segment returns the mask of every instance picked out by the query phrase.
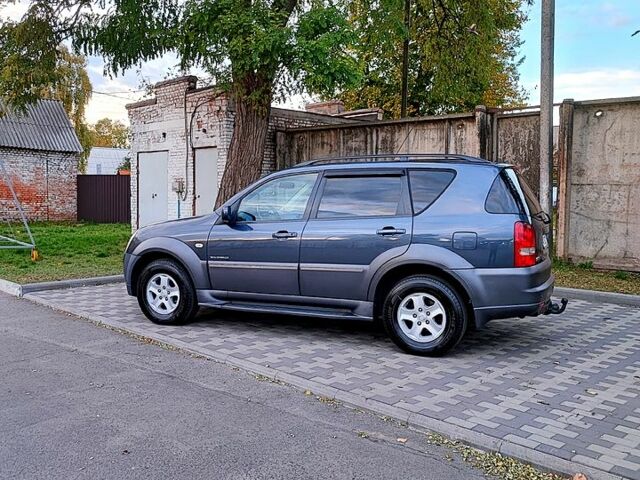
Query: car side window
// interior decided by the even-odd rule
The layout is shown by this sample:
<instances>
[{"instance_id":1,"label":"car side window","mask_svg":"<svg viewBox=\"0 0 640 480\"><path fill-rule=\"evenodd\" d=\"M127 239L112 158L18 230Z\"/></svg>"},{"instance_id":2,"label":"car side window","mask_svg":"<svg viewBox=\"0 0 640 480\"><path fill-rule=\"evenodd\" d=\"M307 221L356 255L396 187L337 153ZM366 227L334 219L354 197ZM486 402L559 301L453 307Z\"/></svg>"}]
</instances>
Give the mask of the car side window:
<instances>
[{"instance_id":1,"label":"car side window","mask_svg":"<svg viewBox=\"0 0 640 480\"><path fill-rule=\"evenodd\" d=\"M455 176L455 172L451 171L437 170L428 170L412 170L409 175L413 209L414 213L418 214L430 206L447 188Z\"/></svg>"},{"instance_id":2,"label":"car side window","mask_svg":"<svg viewBox=\"0 0 640 480\"><path fill-rule=\"evenodd\" d=\"M320 219L352 217L395 216L403 213L405 209L403 200L404 176L396 176L331 177L326 178L316 217Z\"/></svg>"},{"instance_id":3,"label":"car side window","mask_svg":"<svg viewBox=\"0 0 640 480\"><path fill-rule=\"evenodd\" d=\"M303 218L311 194L317 177L316 172L311 174L291 175L272 180L255 189L242 199L238 207L237 220L243 222L258 222L288 220L299 220Z\"/></svg>"},{"instance_id":4,"label":"car side window","mask_svg":"<svg viewBox=\"0 0 640 480\"><path fill-rule=\"evenodd\" d=\"M495 179L485 201L485 208L488 213L501 214L516 214L520 213L520 209L518 205L516 196L507 183L509 180L500 173Z\"/></svg>"}]
</instances>

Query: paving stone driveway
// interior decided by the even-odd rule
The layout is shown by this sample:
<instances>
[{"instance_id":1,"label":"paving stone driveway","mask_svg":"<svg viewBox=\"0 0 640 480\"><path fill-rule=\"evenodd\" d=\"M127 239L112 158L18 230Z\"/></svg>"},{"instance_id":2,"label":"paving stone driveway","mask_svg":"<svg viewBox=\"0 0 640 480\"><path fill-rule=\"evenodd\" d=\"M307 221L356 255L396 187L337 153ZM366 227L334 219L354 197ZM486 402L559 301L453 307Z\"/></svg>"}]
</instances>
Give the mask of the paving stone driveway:
<instances>
[{"instance_id":1,"label":"paving stone driveway","mask_svg":"<svg viewBox=\"0 0 640 480\"><path fill-rule=\"evenodd\" d=\"M520 458L548 458L534 453L551 455L567 466L570 461L578 472L584 466L623 477L640 480L640 309L611 304L598 304L573 299L564 315L493 322L482 332L472 332L451 356L434 359L404 355L374 327L364 323L204 312L190 326L164 327L149 323L140 312L135 299L128 297L122 283L35 293L26 297L63 310L179 342L233 364L264 369L284 379L301 379L325 392L334 393L336 398L365 400L373 410L396 415L404 411L404 418L441 422L459 432L468 432L514 446L522 451Z\"/></svg>"}]
</instances>

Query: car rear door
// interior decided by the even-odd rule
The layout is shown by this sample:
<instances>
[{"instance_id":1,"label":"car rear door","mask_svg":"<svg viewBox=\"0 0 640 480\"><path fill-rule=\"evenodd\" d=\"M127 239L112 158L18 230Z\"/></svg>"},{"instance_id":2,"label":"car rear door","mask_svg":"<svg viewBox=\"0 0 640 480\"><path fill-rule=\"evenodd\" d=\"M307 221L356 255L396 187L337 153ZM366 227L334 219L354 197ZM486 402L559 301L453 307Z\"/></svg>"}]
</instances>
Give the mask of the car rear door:
<instances>
[{"instance_id":1,"label":"car rear door","mask_svg":"<svg viewBox=\"0 0 640 480\"><path fill-rule=\"evenodd\" d=\"M303 232L300 249L300 290L302 296L365 300L371 275L381 265L390 259L405 252L410 244L412 231L412 218L406 173L404 169L368 169L327 170L323 177L308 221Z\"/></svg>"}]
</instances>

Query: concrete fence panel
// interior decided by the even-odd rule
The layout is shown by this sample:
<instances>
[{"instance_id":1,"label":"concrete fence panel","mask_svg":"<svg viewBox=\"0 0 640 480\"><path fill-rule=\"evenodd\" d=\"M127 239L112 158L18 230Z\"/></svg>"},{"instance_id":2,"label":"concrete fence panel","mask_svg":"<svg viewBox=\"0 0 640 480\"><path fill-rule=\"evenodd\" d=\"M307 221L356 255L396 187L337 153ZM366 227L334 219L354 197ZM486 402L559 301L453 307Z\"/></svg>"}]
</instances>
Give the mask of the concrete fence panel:
<instances>
[{"instance_id":1,"label":"concrete fence panel","mask_svg":"<svg viewBox=\"0 0 640 480\"><path fill-rule=\"evenodd\" d=\"M578 261L591 260L596 267L640 270L640 98L621 99L579 102L564 101L563 106L562 122L569 124L565 129L561 124L561 141L566 145L561 158L560 180L564 189L561 193L563 231L558 252L561 257Z\"/></svg>"},{"instance_id":2,"label":"concrete fence panel","mask_svg":"<svg viewBox=\"0 0 640 480\"><path fill-rule=\"evenodd\" d=\"M495 118L496 130L496 155L494 160L509 163L516 166L536 194L539 194L540 162L540 135L539 130L540 118L539 111L532 112L509 114L503 114L497 113Z\"/></svg>"}]
</instances>

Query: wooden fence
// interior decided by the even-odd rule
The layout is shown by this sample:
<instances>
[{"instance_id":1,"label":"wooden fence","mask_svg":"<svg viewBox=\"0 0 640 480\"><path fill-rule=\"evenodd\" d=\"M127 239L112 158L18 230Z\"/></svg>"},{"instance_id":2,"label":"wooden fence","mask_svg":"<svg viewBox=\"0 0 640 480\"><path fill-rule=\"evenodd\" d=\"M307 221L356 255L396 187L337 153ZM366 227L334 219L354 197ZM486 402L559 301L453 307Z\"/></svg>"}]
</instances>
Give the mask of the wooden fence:
<instances>
[{"instance_id":1,"label":"wooden fence","mask_svg":"<svg viewBox=\"0 0 640 480\"><path fill-rule=\"evenodd\" d=\"M129 223L131 218L130 207L130 177L126 175L78 175L77 180L77 214L78 220L100 223Z\"/></svg>"}]
</instances>

